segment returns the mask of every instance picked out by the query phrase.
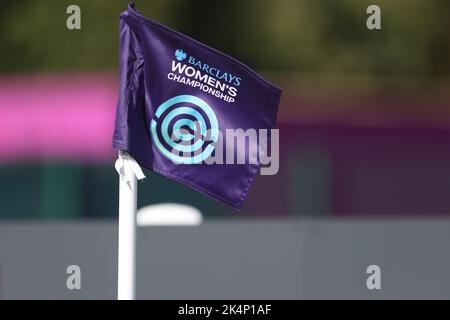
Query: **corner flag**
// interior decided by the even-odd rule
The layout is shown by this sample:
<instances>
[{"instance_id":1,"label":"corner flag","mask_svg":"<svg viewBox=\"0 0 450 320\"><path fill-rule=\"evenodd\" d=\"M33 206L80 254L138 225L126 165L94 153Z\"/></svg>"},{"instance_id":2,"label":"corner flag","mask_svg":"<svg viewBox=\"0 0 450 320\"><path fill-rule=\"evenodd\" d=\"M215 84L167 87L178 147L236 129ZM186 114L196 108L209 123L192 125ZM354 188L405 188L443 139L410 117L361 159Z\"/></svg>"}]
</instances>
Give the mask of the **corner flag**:
<instances>
[{"instance_id":1,"label":"corner flag","mask_svg":"<svg viewBox=\"0 0 450 320\"><path fill-rule=\"evenodd\" d=\"M238 153L239 146L235 142L240 138L229 133L238 131L243 134L249 130L274 129L281 91L248 67L226 55L165 26L144 17L130 4L127 10L120 15L120 89L112 144L114 148L128 153L141 165L157 173L181 183L240 210L246 197L253 179L261 165L258 156L258 149L253 140L240 140L249 149L241 159Z\"/></svg>"}]
</instances>

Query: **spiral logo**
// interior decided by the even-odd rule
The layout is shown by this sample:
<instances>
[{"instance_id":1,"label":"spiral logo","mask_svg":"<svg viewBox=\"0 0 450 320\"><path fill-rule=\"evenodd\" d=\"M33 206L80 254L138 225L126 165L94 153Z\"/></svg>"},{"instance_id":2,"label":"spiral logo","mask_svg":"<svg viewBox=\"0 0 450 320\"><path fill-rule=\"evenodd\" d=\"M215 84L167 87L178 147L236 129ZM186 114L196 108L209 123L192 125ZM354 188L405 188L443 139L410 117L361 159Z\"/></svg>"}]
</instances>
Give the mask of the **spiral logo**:
<instances>
[{"instance_id":1,"label":"spiral logo","mask_svg":"<svg viewBox=\"0 0 450 320\"><path fill-rule=\"evenodd\" d=\"M159 152L169 159L177 163L184 164L194 164L202 162L210 156L214 150L218 138L219 130L217 118L212 109L205 101L197 97L190 95L180 95L167 100L158 107L150 125L151 136L155 145Z\"/></svg>"}]
</instances>

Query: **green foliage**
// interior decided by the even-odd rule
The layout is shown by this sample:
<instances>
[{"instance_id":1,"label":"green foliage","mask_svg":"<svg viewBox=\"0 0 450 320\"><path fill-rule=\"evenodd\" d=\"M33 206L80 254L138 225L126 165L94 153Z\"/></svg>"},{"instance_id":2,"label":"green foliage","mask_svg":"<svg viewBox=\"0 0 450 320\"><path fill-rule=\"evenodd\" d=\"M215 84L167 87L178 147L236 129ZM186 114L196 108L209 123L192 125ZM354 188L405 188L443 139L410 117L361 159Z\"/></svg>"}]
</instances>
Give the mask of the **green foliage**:
<instances>
[{"instance_id":1,"label":"green foliage","mask_svg":"<svg viewBox=\"0 0 450 320\"><path fill-rule=\"evenodd\" d=\"M445 0L381 0L377 1L361 0L281 0L277 1L257 0L214 2L203 0L160 0L156 1L137 1L137 7L143 14L234 56L255 68L318 72L357 73L427 77L448 76L450 69L450 2ZM65 26L67 6L73 1L32 0L4 3L0 16L0 72L11 72L85 70L116 70L118 45L118 14L126 8L127 1L87 0L76 1L82 12L82 31L69 31ZM366 28L366 7L371 4L378 4L382 11L382 30L371 31Z\"/></svg>"}]
</instances>

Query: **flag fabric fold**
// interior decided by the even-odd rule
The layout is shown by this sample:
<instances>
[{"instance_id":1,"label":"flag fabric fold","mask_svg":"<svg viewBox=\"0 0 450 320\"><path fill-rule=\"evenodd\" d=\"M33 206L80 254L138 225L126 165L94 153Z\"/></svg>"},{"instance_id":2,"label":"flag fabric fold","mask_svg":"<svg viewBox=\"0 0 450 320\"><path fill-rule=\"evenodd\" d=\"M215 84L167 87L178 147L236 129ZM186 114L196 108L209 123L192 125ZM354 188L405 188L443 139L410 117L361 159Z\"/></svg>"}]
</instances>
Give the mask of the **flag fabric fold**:
<instances>
[{"instance_id":1,"label":"flag fabric fold","mask_svg":"<svg viewBox=\"0 0 450 320\"><path fill-rule=\"evenodd\" d=\"M234 158L225 159L227 153L235 152L237 147L226 134L231 130L269 130L275 128L281 90L264 79L251 69L231 57L143 16L130 4L120 17L120 86L112 144L114 148L127 152L143 167L183 184L240 210L246 197L253 179L261 165L259 160L240 163L226 161ZM249 153L244 159L249 160L254 156Z\"/></svg>"}]
</instances>

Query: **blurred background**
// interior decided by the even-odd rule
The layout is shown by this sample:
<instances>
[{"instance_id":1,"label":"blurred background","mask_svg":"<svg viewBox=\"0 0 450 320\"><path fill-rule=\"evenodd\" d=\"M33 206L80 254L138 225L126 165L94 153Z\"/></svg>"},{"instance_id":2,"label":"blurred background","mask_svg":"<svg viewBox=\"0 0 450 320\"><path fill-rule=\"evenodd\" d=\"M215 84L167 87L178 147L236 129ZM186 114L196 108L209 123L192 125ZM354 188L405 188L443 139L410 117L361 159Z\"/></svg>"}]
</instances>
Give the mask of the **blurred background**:
<instances>
[{"instance_id":1,"label":"blurred background","mask_svg":"<svg viewBox=\"0 0 450 320\"><path fill-rule=\"evenodd\" d=\"M382 31L366 29L366 8L373 2L352 0L332 1L287 0L262 2L258 0L218 2L211 10L207 1L137 1L136 6L143 14L237 58L260 72L284 90L278 120L281 136L281 161L279 174L272 177L257 177L242 213L245 217L316 215L415 215L450 214L450 94L449 85L450 63L450 2L443 0L427 1L415 0L376 1L382 8ZM81 9L81 30L68 30L65 25L68 1L25 0L6 4L0 15L0 182L0 219L73 219L115 217L117 213L118 180L113 165L116 155L110 146L118 83L118 14L126 9L127 1L76 1ZM151 173L150 178L139 184L139 205L168 201L194 204L209 217L235 215L230 209L180 185Z\"/></svg>"},{"instance_id":2,"label":"blurred background","mask_svg":"<svg viewBox=\"0 0 450 320\"><path fill-rule=\"evenodd\" d=\"M241 214L186 187L147 171L148 178L139 184L139 207L160 202L186 203L199 208L208 222L216 219L263 221L257 218L275 218L287 221L300 217L327 219L333 223L350 219L399 219L404 222L439 218L447 224L441 235L449 235L450 193L450 2L446 0L348 0L332 1L293 0L265 1L257 0L212 2L201 0L172 0L168 1L136 1L136 8L147 16L237 58L283 89L278 118L280 133L280 172L274 176L257 176ZM101 219L116 222L118 203L118 176L114 168L116 153L111 147L118 83L119 14L126 9L128 1L86 1L21 0L3 3L0 18L0 219L7 222L36 220L40 222L82 222ZM367 7L375 3L381 7L381 30L366 29ZM81 30L68 30L66 9L71 3L81 7ZM355 228L342 230L345 235L355 232ZM412 239L421 231L409 231ZM328 248L334 242L329 239L323 245ZM430 235L437 227L428 225ZM401 233L392 231L392 240Z\"/></svg>"}]
</instances>

